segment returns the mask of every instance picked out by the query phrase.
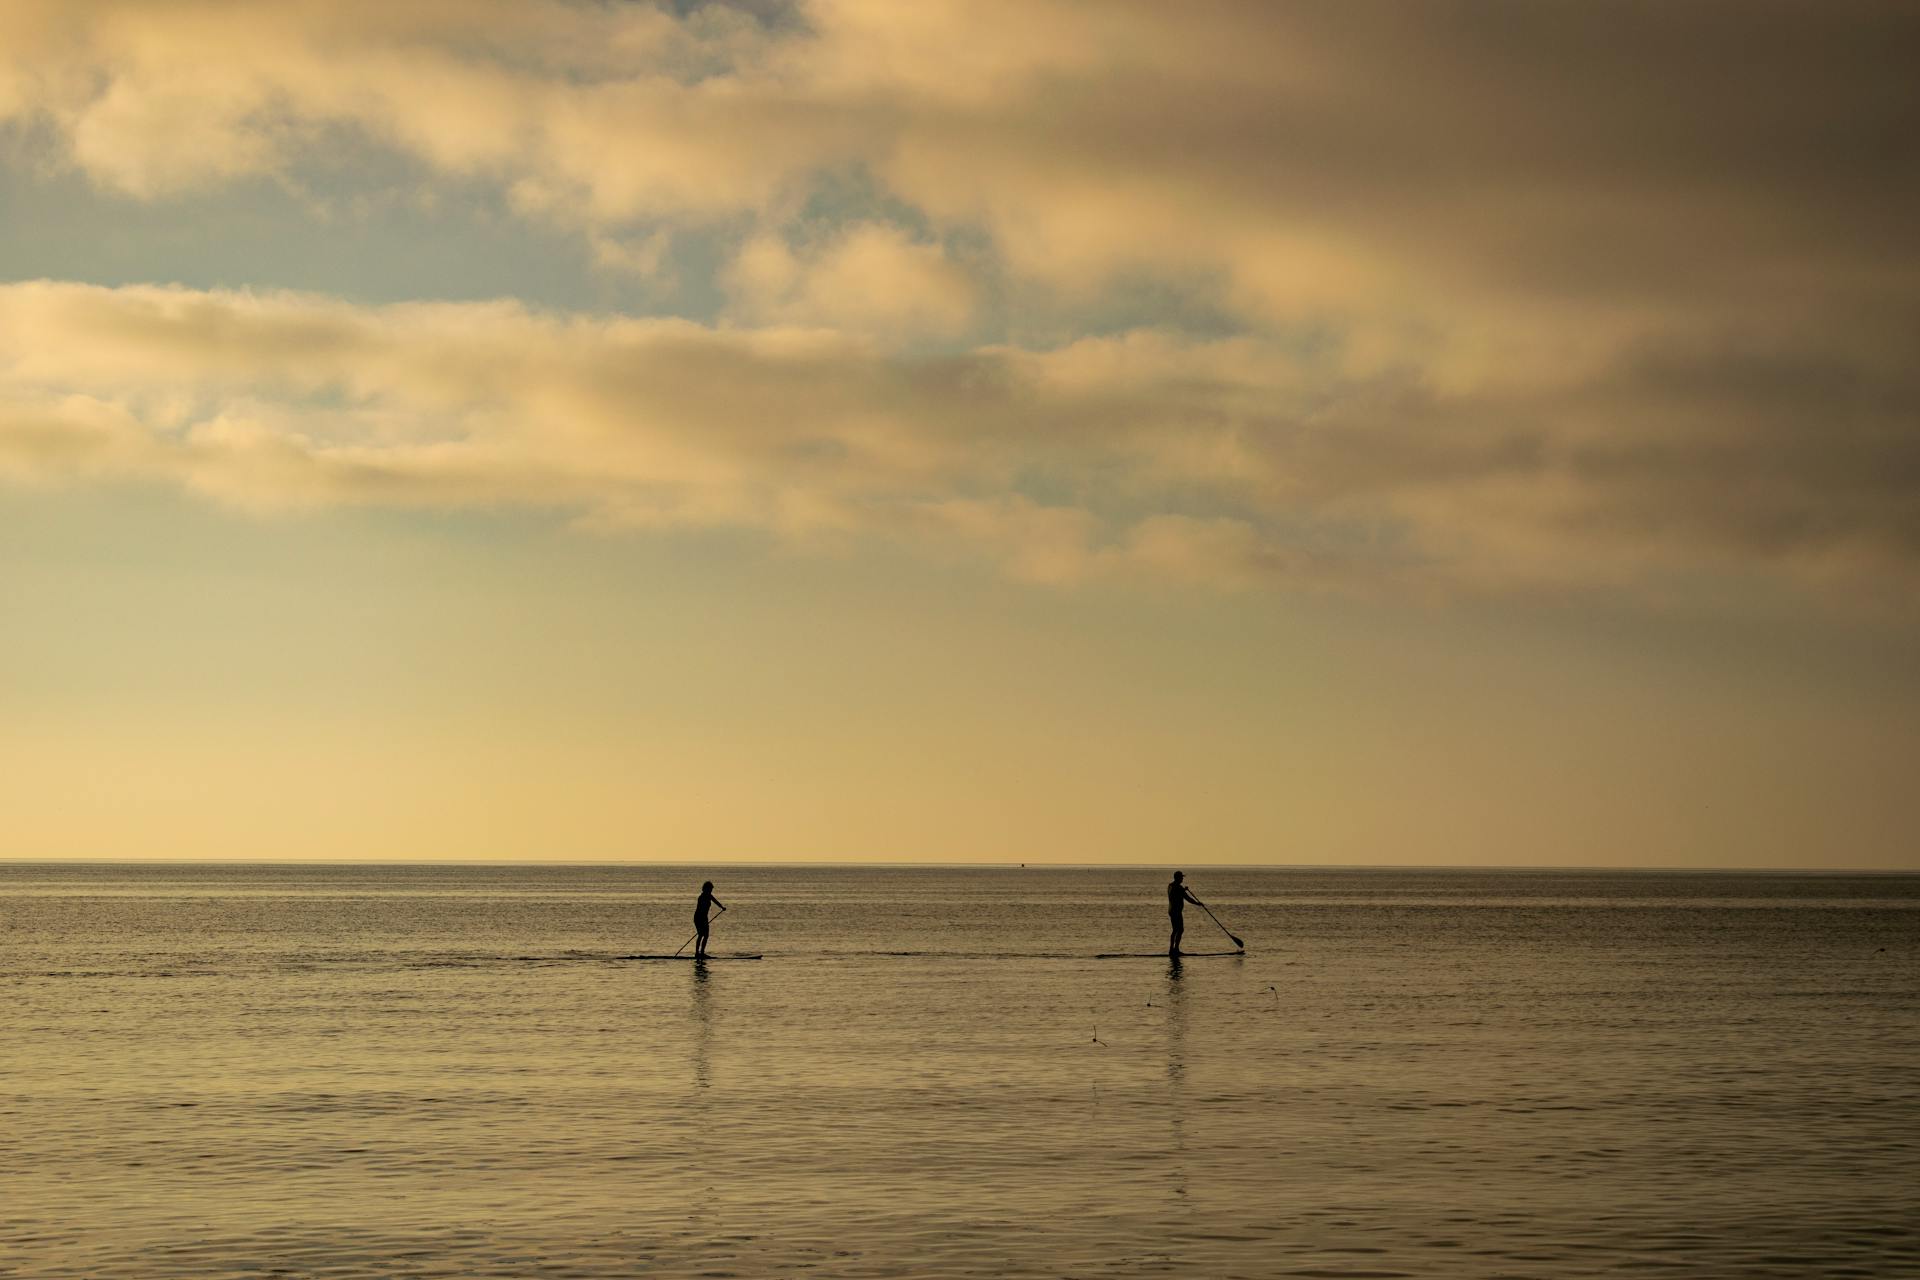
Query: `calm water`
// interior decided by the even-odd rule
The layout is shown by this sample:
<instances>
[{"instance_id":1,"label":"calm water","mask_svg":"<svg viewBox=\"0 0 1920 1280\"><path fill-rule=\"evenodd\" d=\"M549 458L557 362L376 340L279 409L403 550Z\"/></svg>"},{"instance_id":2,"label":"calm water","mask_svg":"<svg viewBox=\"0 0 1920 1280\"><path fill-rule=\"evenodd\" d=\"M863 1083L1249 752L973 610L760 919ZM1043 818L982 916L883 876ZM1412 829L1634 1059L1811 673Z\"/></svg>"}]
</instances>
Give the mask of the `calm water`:
<instances>
[{"instance_id":1,"label":"calm water","mask_svg":"<svg viewBox=\"0 0 1920 1280\"><path fill-rule=\"evenodd\" d=\"M759 964L627 964L608 957L680 944L701 874L685 868L12 866L0 879L0 1275L237 1277L1024 1276L1887 1276L1920 1274L1920 878L1188 869L1192 886L1252 948L1244 959L1094 961L1094 952L1164 948L1164 871L719 868L715 951L764 951ZM1223 939L1190 907L1189 947Z\"/></svg>"}]
</instances>

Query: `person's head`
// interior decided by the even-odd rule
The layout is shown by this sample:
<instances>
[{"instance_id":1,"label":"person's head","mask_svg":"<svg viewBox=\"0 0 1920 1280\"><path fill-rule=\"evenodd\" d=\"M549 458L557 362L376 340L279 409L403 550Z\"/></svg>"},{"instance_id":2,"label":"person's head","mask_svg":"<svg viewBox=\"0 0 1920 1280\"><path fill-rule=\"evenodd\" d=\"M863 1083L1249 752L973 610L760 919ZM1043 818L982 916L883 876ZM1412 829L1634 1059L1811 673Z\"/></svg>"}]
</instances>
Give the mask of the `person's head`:
<instances>
[{"instance_id":1,"label":"person's head","mask_svg":"<svg viewBox=\"0 0 1920 1280\"><path fill-rule=\"evenodd\" d=\"M709 881L705 881L702 886L703 892L711 892L713 889L713 882Z\"/></svg>"},{"instance_id":2,"label":"person's head","mask_svg":"<svg viewBox=\"0 0 1920 1280\"><path fill-rule=\"evenodd\" d=\"M1184 879L1184 875L1182 871L1176 870L1173 874L1173 880L1178 883Z\"/></svg>"}]
</instances>

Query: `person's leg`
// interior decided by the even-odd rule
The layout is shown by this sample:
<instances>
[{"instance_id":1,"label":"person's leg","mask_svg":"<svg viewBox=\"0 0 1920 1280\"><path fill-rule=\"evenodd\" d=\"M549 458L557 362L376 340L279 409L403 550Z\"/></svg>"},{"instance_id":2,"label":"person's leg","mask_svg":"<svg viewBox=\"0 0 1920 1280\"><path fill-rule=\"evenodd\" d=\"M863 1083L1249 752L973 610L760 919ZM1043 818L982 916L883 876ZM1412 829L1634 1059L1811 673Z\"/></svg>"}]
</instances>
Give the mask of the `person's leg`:
<instances>
[{"instance_id":1,"label":"person's leg","mask_svg":"<svg viewBox=\"0 0 1920 1280\"><path fill-rule=\"evenodd\" d=\"M695 951L696 958L703 958L706 950L708 939L708 923L703 921L697 924L697 937Z\"/></svg>"},{"instance_id":2,"label":"person's leg","mask_svg":"<svg viewBox=\"0 0 1920 1280\"><path fill-rule=\"evenodd\" d=\"M1183 933L1183 918L1179 915L1172 915L1171 920L1171 932L1169 948L1169 954L1178 954L1180 950L1180 944Z\"/></svg>"}]
</instances>

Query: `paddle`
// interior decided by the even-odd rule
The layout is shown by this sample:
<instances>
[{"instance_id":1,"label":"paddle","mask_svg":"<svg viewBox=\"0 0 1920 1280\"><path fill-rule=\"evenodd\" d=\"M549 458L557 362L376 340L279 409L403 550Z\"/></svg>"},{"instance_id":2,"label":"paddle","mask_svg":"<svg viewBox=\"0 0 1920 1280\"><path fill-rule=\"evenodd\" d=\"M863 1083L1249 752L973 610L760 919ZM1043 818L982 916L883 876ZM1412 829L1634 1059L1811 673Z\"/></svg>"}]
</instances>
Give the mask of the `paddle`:
<instances>
[{"instance_id":1,"label":"paddle","mask_svg":"<svg viewBox=\"0 0 1920 1280\"><path fill-rule=\"evenodd\" d=\"M692 935L676 949L674 956L676 957L691 943L699 936L697 931ZM727 908L720 906L719 911L724 912Z\"/></svg>"},{"instance_id":2,"label":"paddle","mask_svg":"<svg viewBox=\"0 0 1920 1280\"><path fill-rule=\"evenodd\" d=\"M1204 903L1200 903L1202 910L1206 912L1216 925L1220 927L1233 943L1238 950L1245 950L1245 944L1238 936L1234 935L1218 920Z\"/></svg>"}]
</instances>

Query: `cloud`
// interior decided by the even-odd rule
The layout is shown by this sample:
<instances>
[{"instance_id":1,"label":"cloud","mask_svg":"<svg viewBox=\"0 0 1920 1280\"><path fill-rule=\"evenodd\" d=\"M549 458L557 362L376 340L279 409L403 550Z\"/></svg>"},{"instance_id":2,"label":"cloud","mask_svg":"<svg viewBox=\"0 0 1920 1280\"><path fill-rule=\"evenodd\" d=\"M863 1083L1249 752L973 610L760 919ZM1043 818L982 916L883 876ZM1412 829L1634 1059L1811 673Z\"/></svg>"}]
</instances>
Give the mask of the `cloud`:
<instances>
[{"instance_id":1,"label":"cloud","mask_svg":"<svg viewBox=\"0 0 1920 1280\"><path fill-rule=\"evenodd\" d=\"M544 507L601 530L728 527L817 548L870 539L999 564L1017 578L1052 583L1141 575L1233 587L1514 590L1542 585L1634 589L1657 576L1711 568L1913 585L1920 560L1920 376L1887 349L1776 350L1748 334L1709 344L1658 343L1561 382L1452 393L1405 371L1357 375L1336 355L1246 335L1207 342L1144 331L1036 350L989 345L958 353L910 354L822 328L746 328L534 311L510 302L366 307L318 296L36 282L0 286L0 475L37 484L168 483L247 509Z\"/></svg>"},{"instance_id":2,"label":"cloud","mask_svg":"<svg viewBox=\"0 0 1920 1280\"><path fill-rule=\"evenodd\" d=\"M976 310L976 289L971 279L936 245L913 242L898 228L859 223L825 243L796 253L777 237L760 234L740 249L727 275L737 314L754 322L825 326L875 336L951 336L966 330Z\"/></svg>"},{"instance_id":3,"label":"cloud","mask_svg":"<svg viewBox=\"0 0 1920 1280\"><path fill-rule=\"evenodd\" d=\"M789 113L772 84L716 72L763 61L755 51L767 38L756 23L726 8L707 7L683 21L649 5L589 5L550 0L418 0L397 4L358 0L293 0L271 6L208 0L153 5L137 0L24 0L1 19L0 105L52 126L74 163L104 186L143 198L160 197L286 166L302 151L328 145L327 129L347 128L414 157L442 174L492 178L538 208L566 204L569 216L604 222L651 210L712 212L762 200L787 176L825 156L833 132L805 113Z\"/></svg>"},{"instance_id":4,"label":"cloud","mask_svg":"<svg viewBox=\"0 0 1920 1280\"><path fill-rule=\"evenodd\" d=\"M1920 329L1919 97L1905 56L1920 28L1913 5L1869 0L1306 5L1142 0L831 0L678 6L530 0L15 1L0 9L0 114L31 161L70 164L107 191L150 202L266 174L301 182L300 166L344 146L397 152L429 189L494 188L519 215L577 231L595 263L712 303L697 321L538 312L511 302L364 307L310 295L25 284L0 288L0 474L28 483L162 480L250 509L356 504L549 506L597 529L739 526L811 545L872 538L997 561L1015 576L1052 583L1139 573L1230 585L1485 589L1570 584L1637 590L1659 575L1731 570L1911 585L1920 549L1920 381L1910 356ZM707 253L717 291L683 277Z\"/></svg>"},{"instance_id":5,"label":"cloud","mask_svg":"<svg viewBox=\"0 0 1920 1280\"><path fill-rule=\"evenodd\" d=\"M1228 303L1261 320L1415 314L1525 334L1547 307L1632 314L1677 306L1725 315L1769 298L1852 299L1892 262L1912 287L1920 167L1909 163L1920 107L1903 52L1920 32L1920 13L1898 0L1715 0L1546 7L1523 0L1418 7L1121 1L821 0L796 5L659 7L536 0L290 0L269 6L226 0L14 0L0 24L0 113L44 124L70 161L104 186L147 199L286 168L348 131L411 156L439 176L495 182L526 212L605 235L638 220L792 219L826 175L862 174L939 230L979 233L1018 277L1081 291L1133 271L1209 283Z\"/></svg>"}]
</instances>

